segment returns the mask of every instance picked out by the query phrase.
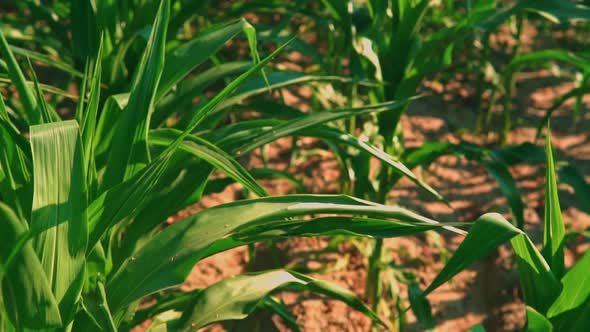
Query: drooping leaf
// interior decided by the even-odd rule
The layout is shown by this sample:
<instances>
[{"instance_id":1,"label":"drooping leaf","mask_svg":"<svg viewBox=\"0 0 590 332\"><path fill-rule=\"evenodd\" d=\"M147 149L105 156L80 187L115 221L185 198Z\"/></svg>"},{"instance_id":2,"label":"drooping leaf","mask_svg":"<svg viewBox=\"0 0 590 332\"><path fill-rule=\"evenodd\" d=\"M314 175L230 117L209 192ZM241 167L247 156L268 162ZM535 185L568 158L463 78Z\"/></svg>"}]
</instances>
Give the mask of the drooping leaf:
<instances>
[{"instance_id":1,"label":"drooping leaf","mask_svg":"<svg viewBox=\"0 0 590 332\"><path fill-rule=\"evenodd\" d=\"M196 215L168 227L153 238L129 258L123 262L107 285L109 303L114 310L153 292L176 285L182 282L191 269L194 262L215 252L210 246L215 242L234 233L237 238L242 235L252 237L258 234L255 228L248 228L247 225L262 227L266 224L276 222L274 227L284 230L288 223L287 218L317 214L361 215L374 218L389 218L402 221L406 223L441 225L434 221L398 207L386 206L344 196L292 195L234 202L205 210ZM366 220L366 224L357 224L356 232L363 234L372 232L379 234L376 229L383 230L384 224ZM328 234L332 229L346 229L342 222L334 222L332 226L314 231ZM304 224L301 229L294 228L295 235L310 234L314 228L305 229ZM242 241L227 239L235 245ZM263 228L261 230L272 232L272 228ZM392 223L391 227L400 227ZM290 235L285 231L284 236Z\"/></svg>"},{"instance_id":2,"label":"drooping leaf","mask_svg":"<svg viewBox=\"0 0 590 332\"><path fill-rule=\"evenodd\" d=\"M85 75L73 67L69 64L59 59L53 58L47 55L39 53L29 49L21 48L10 44L10 48L13 53L48 65L62 70L74 76L82 78Z\"/></svg>"},{"instance_id":3,"label":"drooping leaf","mask_svg":"<svg viewBox=\"0 0 590 332\"><path fill-rule=\"evenodd\" d=\"M265 296L258 304L259 308L268 310L282 318L286 325L294 332L300 332L296 317L288 310L287 306L274 297L272 296Z\"/></svg>"},{"instance_id":4,"label":"drooping leaf","mask_svg":"<svg viewBox=\"0 0 590 332\"><path fill-rule=\"evenodd\" d=\"M488 254L499 245L524 232L515 227L507 221L500 215L496 213L486 213L475 221L469 232L451 258L427 288L423 291L424 296L430 293L444 283L479 259Z\"/></svg>"},{"instance_id":5,"label":"drooping leaf","mask_svg":"<svg viewBox=\"0 0 590 332\"><path fill-rule=\"evenodd\" d=\"M572 20L590 20L590 8L587 6L574 1L549 0L543 1L523 0L521 5L530 11L535 12L552 21L558 23L563 23Z\"/></svg>"},{"instance_id":6,"label":"drooping leaf","mask_svg":"<svg viewBox=\"0 0 590 332\"><path fill-rule=\"evenodd\" d=\"M197 136L189 135L181 145L180 149L206 161L222 171L235 180L243 185L247 189L252 191L260 197L269 195L265 189L260 186L248 172L238 162L225 152L209 142ZM170 145L182 132L171 129L167 130L152 131L150 135L150 144L165 146Z\"/></svg>"},{"instance_id":7,"label":"drooping leaf","mask_svg":"<svg viewBox=\"0 0 590 332\"><path fill-rule=\"evenodd\" d=\"M368 316L374 321L383 324L380 319L351 292L332 283L312 278L295 272L284 270L275 270L261 273L239 275L232 278L225 279L209 287L198 294L192 306L192 310L187 312L181 319L179 331L190 331L221 321L241 319L247 317L268 294L276 290L285 289L308 290L313 292L322 293L344 302Z\"/></svg>"},{"instance_id":8,"label":"drooping leaf","mask_svg":"<svg viewBox=\"0 0 590 332\"><path fill-rule=\"evenodd\" d=\"M313 82L336 82L345 83L353 81L349 78L336 76L309 75L304 73L285 71L279 71L268 74L268 80L266 80L262 77L253 79L241 86L234 94L219 105L218 109L223 109L235 105L252 96L270 91L274 89Z\"/></svg>"}]
</instances>

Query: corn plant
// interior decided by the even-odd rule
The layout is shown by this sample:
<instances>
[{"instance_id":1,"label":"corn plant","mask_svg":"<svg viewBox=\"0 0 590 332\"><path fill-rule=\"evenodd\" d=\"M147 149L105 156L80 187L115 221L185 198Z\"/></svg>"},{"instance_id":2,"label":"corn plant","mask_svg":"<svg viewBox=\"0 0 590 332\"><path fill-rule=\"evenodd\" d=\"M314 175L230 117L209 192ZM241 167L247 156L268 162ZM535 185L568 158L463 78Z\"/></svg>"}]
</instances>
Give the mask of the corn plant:
<instances>
[{"instance_id":1,"label":"corn plant","mask_svg":"<svg viewBox=\"0 0 590 332\"><path fill-rule=\"evenodd\" d=\"M521 41L523 25L525 20L539 17L543 20L542 24L549 22L553 24L566 24L574 21L578 22L590 20L590 8L574 1L546 1L542 2L523 0L506 6L481 22L478 27L482 36L480 40L485 54L481 68L493 68L493 72L498 72L493 80L489 103L484 111L479 113L477 124L478 131L484 121L489 125L492 115L491 108L496 105L500 93L503 101L502 126L500 134L500 143L506 142L512 126L512 99L514 95L516 86L515 75L523 67L538 63L544 64L553 61L563 62L573 66L584 76L578 81L578 86L562 96L547 110L546 114L538 126L538 137L553 111L563 104L566 100L574 97L578 99L574 119L579 113L581 96L586 93L588 89L586 85L587 60L585 54L575 54L564 49L550 49L523 53L521 47ZM516 43L510 54L511 60L504 68L495 68L489 58L490 52L489 38L491 33L503 22L511 18L515 20L513 37ZM487 8L492 12L495 4L489 3ZM480 82L484 79L483 71L479 77Z\"/></svg>"},{"instance_id":2,"label":"corn plant","mask_svg":"<svg viewBox=\"0 0 590 332\"><path fill-rule=\"evenodd\" d=\"M380 318L350 292L336 285L284 269L242 275L223 280L205 289L184 293L173 287L182 283L197 261L228 249L264 240L299 236L350 235L377 238L404 236L441 228L461 234L462 223L441 223L400 208L342 195L294 195L271 197L235 159L276 138L306 129L310 134L354 146L388 164L397 174L408 177L421 184L409 169L382 151L322 125L327 122L356 115L393 111L405 106L407 99L369 106L320 112L269 129L258 120L230 125L220 122L230 107L244 98L236 88L259 71L288 45L283 43L270 55L250 66L215 95L189 114L183 114L186 120L176 128L164 127L170 113L161 114L157 107L160 98L179 98L184 90L174 89L200 62L214 54L227 39L220 31L229 26L217 27L167 53L166 45L171 9L169 0L162 0L159 6L142 55L135 68L130 89L103 96L102 84L103 62L107 43L104 30L100 33L102 42L88 46L97 51L84 72L80 98L72 120L62 120L52 104L45 100L44 91L29 62L31 78L28 82L4 36L0 32L0 50L9 78L20 98L7 105L0 99L0 219L3 224L0 245L0 330L5 331L43 330L106 331L127 331L150 317L153 329L177 331L194 330L213 323L240 319L261 308L276 312L297 330L294 320L282 303L269 294L284 289L314 291L345 302L380 324L384 324ZM498 214L486 214L477 220L458 251L426 291L431 291L510 237L516 230ZM206 193L209 176L216 168L259 197L209 208L166 227L161 226L166 218L196 202ZM158 297L157 305L138 310L141 300L151 296Z\"/></svg>"},{"instance_id":3,"label":"corn plant","mask_svg":"<svg viewBox=\"0 0 590 332\"><path fill-rule=\"evenodd\" d=\"M342 94L349 96L347 105L358 105L367 101L382 102L412 98L424 78L440 71L451 62L453 52L460 48L465 38L474 32L478 25L494 11L493 5L475 6L468 16L453 26L442 29L438 33L422 37L422 31L427 22L430 1L370 1L366 3L331 1L323 1L324 16L305 9L306 1L292 5L287 5L280 2L247 6L234 6L238 13L248 10L257 11L278 10L301 13L310 17L329 31L326 38L329 56L320 61L320 69L328 74L354 77L343 86ZM296 133L302 136L313 136L326 140L341 162L345 181L342 186L351 194L384 204L389 204L387 194L400 178L406 176L439 200L443 198L425 183L412 175L410 169L419 165L427 165L442 154L456 153L481 162L500 183L502 190L508 197L518 226L524 223L522 213L524 207L514 181L505 164L483 148L467 144L456 146L449 144L426 144L417 151L406 151L400 126L400 119L410 106L409 102L400 108L369 113L361 112L352 113L345 118L327 118L324 113L300 114L292 117L292 124L282 124L274 128L260 144L266 143L288 133ZM366 295L374 310L378 310L382 289L381 282L382 267L387 265L383 257L383 241L377 239L369 256L369 268ZM382 161L382 167L372 176L371 157ZM269 33L278 36L285 25L280 24ZM325 79L325 83L332 86L343 83ZM343 56L350 61L346 67L342 65L341 60ZM334 142L349 145L345 150ZM329 100L319 92L316 98ZM345 121L344 125L332 122L341 119ZM363 128L362 137L358 137L358 128ZM300 46L299 50L316 58ZM364 79L378 84L365 84ZM404 168L395 167L390 160ZM346 174L354 174L348 180ZM395 294L398 302L400 294Z\"/></svg>"},{"instance_id":4,"label":"corn plant","mask_svg":"<svg viewBox=\"0 0 590 332\"><path fill-rule=\"evenodd\" d=\"M527 307L528 330L578 331L588 325L586 312L588 307L588 298L590 294L587 285L587 270L590 255L586 254L567 272L564 263L565 228L561 212L553 153L549 132L547 138L547 161L543 244L541 251L536 248L528 238L523 237L514 239L512 244L515 250L524 297Z\"/></svg>"}]
</instances>

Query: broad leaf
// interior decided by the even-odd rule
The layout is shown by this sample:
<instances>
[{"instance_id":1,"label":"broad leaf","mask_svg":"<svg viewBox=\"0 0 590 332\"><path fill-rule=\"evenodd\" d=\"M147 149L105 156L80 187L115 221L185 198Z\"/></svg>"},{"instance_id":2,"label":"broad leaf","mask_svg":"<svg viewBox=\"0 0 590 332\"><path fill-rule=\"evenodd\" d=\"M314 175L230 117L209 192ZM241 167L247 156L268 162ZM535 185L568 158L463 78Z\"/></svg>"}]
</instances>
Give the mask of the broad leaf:
<instances>
[{"instance_id":1,"label":"broad leaf","mask_svg":"<svg viewBox=\"0 0 590 332\"><path fill-rule=\"evenodd\" d=\"M539 312L545 313L546 311L556 298L561 290L561 286L558 280L550 269L546 261L528 237L524 234L514 238L511 242L515 252L522 290L525 302Z\"/></svg>"},{"instance_id":2,"label":"broad leaf","mask_svg":"<svg viewBox=\"0 0 590 332\"><path fill-rule=\"evenodd\" d=\"M62 122L31 126L31 147L33 158L34 182L34 191L31 222L31 229L35 251L39 257L51 288L59 304L63 321L70 320L81 291L84 278L84 267L88 236L86 214L87 196L82 147L78 125L74 120Z\"/></svg>"},{"instance_id":3,"label":"broad leaf","mask_svg":"<svg viewBox=\"0 0 590 332\"><path fill-rule=\"evenodd\" d=\"M182 317L178 331L191 331L221 321L243 319L253 312L261 301L270 293L276 290L285 289L306 290L327 295L331 298L340 300L363 313L376 322L383 324L376 314L365 305L351 292L332 283L312 278L295 272L284 270L276 270L260 273L240 275L232 278L225 279L207 288L197 295L190 311Z\"/></svg>"},{"instance_id":4,"label":"broad leaf","mask_svg":"<svg viewBox=\"0 0 590 332\"><path fill-rule=\"evenodd\" d=\"M461 244L442 270L425 290L423 294L427 295L444 283L479 259L487 255L499 245L507 241L515 236L524 233L516 228L497 213L489 213L478 218Z\"/></svg>"},{"instance_id":5,"label":"broad leaf","mask_svg":"<svg viewBox=\"0 0 590 332\"><path fill-rule=\"evenodd\" d=\"M390 218L412 224L443 226L432 220L398 207L381 205L345 196L290 195L292 196L272 197L242 201L226 204L205 210L195 215L168 227L147 243L129 259L125 260L107 285L108 302L115 311L125 305L153 292L179 284L183 281L195 262L219 250L224 250L253 239L267 231L274 237L282 232L273 233L273 228L283 230L284 236L288 236L289 222L286 218L302 217L315 214L360 215L372 218ZM321 228L308 228L303 224L293 221L293 230L298 236L313 233L329 233L334 230L342 229L350 234L342 219L329 227ZM384 228L384 223L373 220L366 220L364 225L360 224L355 231L362 234L379 233L375 229ZM228 238L229 244L218 244L217 249L212 248L214 243L233 234L237 239ZM392 230L400 225L391 224Z\"/></svg>"},{"instance_id":6,"label":"broad leaf","mask_svg":"<svg viewBox=\"0 0 590 332\"><path fill-rule=\"evenodd\" d=\"M547 312L547 316L551 318L560 314L577 308L587 301L590 295L590 267L590 251L588 251L576 264L572 269L565 274L561 281L563 288L559 295Z\"/></svg>"},{"instance_id":7,"label":"broad leaf","mask_svg":"<svg viewBox=\"0 0 590 332\"><path fill-rule=\"evenodd\" d=\"M526 309L527 317L526 332L553 332L553 327L551 323L548 319L531 307L527 306Z\"/></svg>"}]
</instances>

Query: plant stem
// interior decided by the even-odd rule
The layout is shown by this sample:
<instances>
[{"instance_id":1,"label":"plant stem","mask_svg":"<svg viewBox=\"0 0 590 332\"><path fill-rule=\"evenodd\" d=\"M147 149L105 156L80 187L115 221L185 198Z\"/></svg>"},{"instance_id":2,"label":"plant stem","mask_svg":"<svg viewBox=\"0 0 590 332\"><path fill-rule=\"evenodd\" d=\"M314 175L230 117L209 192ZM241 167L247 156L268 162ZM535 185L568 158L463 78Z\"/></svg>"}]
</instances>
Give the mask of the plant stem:
<instances>
[{"instance_id":1,"label":"plant stem","mask_svg":"<svg viewBox=\"0 0 590 332\"><path fill-rule=\"evenodd\" d=\"M381 284L381 264L383 253L383 239L375 239L375 246L369 259L369 268L368 272L366 289L365 290L367 299L373 311L378 312L379 302L382 289Z\"/></svg>"}]
</instances>

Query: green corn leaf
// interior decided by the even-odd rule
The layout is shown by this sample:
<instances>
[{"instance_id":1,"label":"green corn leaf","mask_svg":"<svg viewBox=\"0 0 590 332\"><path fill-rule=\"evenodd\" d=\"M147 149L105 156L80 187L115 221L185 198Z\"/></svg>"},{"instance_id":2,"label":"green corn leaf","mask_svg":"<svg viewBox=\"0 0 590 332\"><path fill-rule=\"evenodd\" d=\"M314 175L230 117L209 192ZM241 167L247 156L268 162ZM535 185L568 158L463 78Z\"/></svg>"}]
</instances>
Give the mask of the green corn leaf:
<instances>
[{"instance_id":1,"label":"green corn leaf","mask_svg":"<svg viewBox=\"0 0 590 332\"><path fill-rule=\"evenodd\" d=\"M311 75L299 72L279 71L267 75L267 80L262 77L253 79L245 83L239 88L235 92L232 96L224 101L218 106L218 111L240 103L249 97L264 93L267 93L273 89L277 89L294 85L300 85L312 82L331 82L348 83L352 81L350 78L335 76Z\"/></svg>"},{"instance_id":2,"label":"green corn leaf","mask_svg":"<svg viewBox=\"0 0 590 332\"><path fill-rule=\"evenodd\" d=\"M373 146L361 138L356 138L350 135L331 128L323 127L307 129L305 132L313 136L325 139L330 139L356 148L365 153L367 153L383 162L394 170L398 175L406 177L430 194L440 200L448 204L440 194L436 190L420 179L407 167L401 162L395 159L384 151Z\"/></svg>"},{"instance_id":3,"label":"green corn leaf","mask_svg":"<svg viewBox=\"0 0 590 332\"><path fill-rule=\"evenodd\" d=\"M244 229L240 229L239 234L233 235L233 239L246 243L281 237L287 237L302 236L307 237L344 235L361 237L380 238L391 238L418 234L430 230L440 228L447 228L458 225L466 226L465 224L447 223L434 223L412 222L412 223L371 218L349 217L323 217L310 220L301 221L287 220L270 221L263 224L252 227L246 225ZM457 234L463 231L456 230Z\"/></svg>"},{"instance_id":4,"label":"green corn leaf","mask_svg":"<svg viewBox=\"0 0 590 332\"><path fill-rule=\"evenodd\" d=\"M541 163L546 161L546 154L543 148L528 142L526 142L521 144L493 149L489 150L489 154L493 157L493 159L508 166L512 166L523 163Z\"/></svg>"},{"instance_id":5,"label":"green corn leaf","mask_svg":"<svg viewBox=\"0 0 590 332\"><path fill-rule=\"evenodd\" d=\"M547 0L543 1L527 0L523 0L519 4L528 10L536 13L556 23L563 23L572 20L583 20L585 21L590 20L590 7L580 4L575 1L565 0L567 1L557 0Z\"/></svg>"},{"instance_id":6,"label":"green corn leaf","mask_svg":"<svg viewBox=\"0 0 590 332\"><path fill-rule=\"evenodd\" d=\"M547 157L546 185L545 202L544 228L543 247L542 253L545 259L549 264L553 273L558 279L562 277L565 272L563 247L564 247L565 228L561 212L558 193L558 189L552 149L550 133L547 134L547 149L546 153Z\"/></svg>"},{"instance_id":7,"label":"green corn leaf","mask_svg":"<svg viewBox=\"0 0 590 332\"><path fill-rule=\"evenodd\" d=\"M321 124L335 120L367 113L388 111L403 107L410 99L399 102L393 102L357 108L343 109L339 109L310 114L278 125L264 133L253 139L243 139L247 142L236 148L236 153L243 154L251 151L259 147L285 136L302 133L305 136L311 136L338 141L354 147L373 156L389 165L399 174L407 177L439 200L443 197L427 184L419 179L404 165L400 162L395 160L386 153L372 146L368 143L332 128L321 126Z\"/></svg>"},{"instance_id":8,"label":"green corn leaf","mask_svg":"<svg viewBox=\"0 0 590 332\"><path fill-rule=\"evenodd\" d=\"M85 75L69 64L58 59L55 59L49 56L27 49L21 48L16 46L10 45L10 49L11 49L13 53L48 65L62 70L67 73L71 74L71 75L76 77L83 78Z\"/></svg>"},{"instance_id":9,"label":"green corn leaf","mask_svg":"<svg viewBox=\"0 0 590 332\"><path fill-rule=\"evenodd\" d=\"M222 171L235 180L243 185L247 189L252 191L261 197L269 195L265 189L260 186L248 172L238 162L225 152L209 142L203 139L193 135L189 135L181 145L180 149L206 161ZM150 135L150 144L165 146L170 145L182 132L171 129L166 130L152 131Z\"/></svg>"},{"instance_id":10,"label":"green corn leaf","mask_svg":"<svg viewBox=\"0 0 590 332\"><path fill-rule=\"evenodd\" d=\"M0 270L1 294L4 307L12 324L19 330L25 328L33 328L38 329L62 326L62 321L57 303L39 260L29 240L30 236L24 221L20 220L12 210L0 201L0 220L3 226L0 236ZM8 259L12 260L11 264Z\"/></svg>"},{"instance_id":11,"label":"green corn leaf","mask_svg":"<svg viewBox=\"0 0 590 332\"><path fill-rule=\"evenodd\" d=\"M73 120L63 122L32 126L30 130L31 134L31 147L33 158L34 182L34 191L31 222L31 229L35 251L39 257L52 290L59 304L62 319L69 320L78 301L84 279L85 256L88 238L86 213L87 203L87 196L83 159L83 153L78 124Z\"/></svg>"},{"instance_id":12,"label":"green corn leaf","mask_svg":"<svg viewBox=\"0 0 590 332\"><path fill-rule=\"evenodd\" d=\"M160 100L152 117L153 127L160 125L170 116L175 112L181 111L181 109L192 106L193 99L203 92L206 88L215 83L220 79L227 78L235 74L240 74L244 72L253 65L249 62L242 62L234 62L224 63L217 65L206 71L192 78L183 81L179 83L175 93L167 95Z\"/></svg>"},{"instance_id":13,"label":"green corn leaf","mask_svg":"<svg viewBox=\"0 0 590 332\"><path fill-rule=\"evenodd\" d=\"M561 290L561 286L558 280L550 269L546 261L528 237L524 235L513 238L511 242L514 249L524 298L526 303L541 313L545 313L551 304L556 298Z\"/></svg>"},{"instance_id":14,"label":"green corn leaf","mask_svg":"<svg viewBox=\"0 0 590 332\"><path fill-rule=\"evenodd\" d=\"M289 44L284 44L277 48L274 52L234 80L194 115L188 128L147 166L128 181L120 183L111 189L101 194L89 207L89 249L93 247L109 227L122 222L132 220L150 200L148 196L155 197L155 189L159 180L165 172L173 155L184 140L205 117L238 86L282 51ZM108 122L99 122L100 133L108 133ZM114 106L111 113L118 114ZM193 191L188 194L192 196ZM108 134L104 137L109 138Z\"/></svg>"},{"instance_id":15,"label":"green corn leaf","mask_svg":"<svg viewBox=\"0 0 590 332\"><path fill-rule=\"evenodd\" d=\"M191 304L195 298L202 290L200 288L189 292L184 292L180 291L167 294L165 296L159 297L157 303L150 307L138 310L133 317L133 322L129 325L135 326L140 324L145 321L162 313L171 310L179 312L184 312Z\"/></svg>"},{"instance_id":16,"label":"green corn leaf","mask_svg":"<svg viewBox=\"0 0 590 332\"><path fill-rule=\"evenodd\" d=\"M304 118L288 121L279 121L275 120L276 125L272 126L254 126L254 130L241 131L234 127L233 133L221 138L220 142L224 145L235 146L241 141L246 143L242 143L240 147L235 148L237 154L242 154L247 153L255 149L287 135L297 134L303 136L310 136L345 144L353 147L365 152L391 166L393 170L401 176L407 177L436 198L443 200L442 196L427 184L415 176L410 169L383 151L372 146L369 143L333 128L321 125L321 123L333 120L335 114L325 114L329 110L325 112L312 114L323 114L324 116L315 117L316 122L304 121L309 119ZM375 112L387 110L389 106L394 107L400 104L394 103L392 104L383 104L381 108L367 110L367 108L335 110L331 112L343 114L337 114L338 118L366 112ZM265 124L270 125L274 123L269 122ZM325 120L327 115L330 120ZM255 133L262 131L259 135ZM255 125L259 122L251 124Z\"/></svg>"},{"instance_id":17,"label":"green corn leaf","mask_svg":"<svg viewBox=\"0 0 590 332\"><path fill-rule=\"evenodd\" d=\"M321 293L342 301L365 314L377 323L384 324L381 320L351 292L332 283L312 278L295 272L284 270L274 270L265 272L241 275L223 280L209 287L198 294L190 311L182 316L178 331L192 331L216 322L246 318L268 294L274 291L283 289L308 290L314 292Z\"/></svg>"},{"instance_id":18,"label":"green corn leaf","mask_svg":"<svg viewBox=\"0 0 590 332\"><path fill-rule=\"evenodd\" d=\"M548 310L547 315L550 318L557 316L563 313L577 308L587 301L590 295L590 275L588 272L590 268L590 252L587 252L576 264L571 270L567 272L561 280L561 284L563 285L563 289L555 301Z\"/></svg>"},{"instance_id":19,"label":"green corn leaf","mask_svg":"<svg viewBox=\"0 0 590 332\"><path fill-rule=\"evenodd\" d=\"M246 20L242 19L236 21L213 27L200 33L197 37L177 48L167 55L168 60L165 66L161 83L158 89L156 101L160 100L168 91L194 69L216 53L225 43L234 38L237 34L251 26ZM247 33L251 48L255 44L255 35ZM256 52L255 48L251 51Z\"/></svg>"},{"instance_id":20,"label":"green corn leaf","mask_svg":"<svg viewBox=\"0 0 590 332\"><path fill-rule=\"evenodd\" d=\"M572 52L564 50L557 49L553 50L545 50L525 53L514 58L508 65L505 70L508 72L514 72L525 66L529 66L532 64L542 64L548 61L558 61L570 64L579 68L584 71L590 70L590 59L584 58Z\"/></svg>"},{"instance_id":21,"label":"green corn leaf","mask_svg":"<svg viewBox=\"0 0 590 332\"><path fill-rule=\"evenodd\" d=\"M88 103L86 109L83 113L81 124L81 129L82 141L84 145L84 151L86 175L89 193L94 194L98 179L95 161L95 141L94 143L97 122L97 118L100 99L103 50L103 38L101 38L101 43L96 58L91 80ZM93 198L90 194L89 199Z\"/></svg>"},{"instance_id":22,"label":"green corn leaf","mask_svg":"<svg viewBox=\"0 0 590 332\"><path fill-rule=\"evenodd\" d=\"M72 50L74 54L82 63L96 54L98 42L98 35L95 12L93 7L93 3L89 1L81 1L71 0L70 3L71 10L70 15L72 42Z\"/></svg>"},{"instance_id":23,"label":"green corn leaf","mask_svg":"<svg viewBox=\"0 0 590 332\"><path fill-rule=\"evenodd\" d=\"M590 322L590 301L586 301L585 303L574 309L550 318L551 323L556 331L564 331L571 332L584 331Z\"/></svg>"},{"instance_id":24,"label":"green corn leaf","mask_svg":"<svg viewBox=\"0 0 590 332\"><path fill-rule=\"evenodd\" d=\"M29 213L31 206L32 197L30 148L25 138L20 135L10 123L2 97L0 95L0 141L4 143L0 145L0 171L5 175L0 181L0 190L2 193L2 199L12 207L20 218L25 220Z\"/></svg>"},{"instance_id":25,"label":"green corn leaf","mask_svg":"<svg viewBox=\"0 0 590 332\"><path fill-rule=\"evenodd\" d=\"M527 318L527 322L525 330L528 332L553 332L553 326L549 320L533 308L528 306L526 308Z\"/></svg>"},{"instance_id":26,"label":"green corn leaf","mask_svg":"<svg viewBox=\"0 0 590 332\"><path fill-rule=\"evenodd\" d=\"M424 329L431 329L435 327L435 322L432 316L432 311L430 303L427 298L423 296L418 283L415 281L408 285L408 296L412 310L416 316L417 320Z\"/></svg>"},{"instance_id":27,"label":"green corn leaf","mask_svg":"<svg viewBox=\"0 0 590 332\"><path fill-rule=\"evenodd\" d=\"M88 209L88 233L89 237L88 247L91 251L107 230L115 224L132 220L148 200L148 196L156 187L158 180L166 170L170 156L164 156L156 159L150 164L129 180L121 183L101 194L90 203Z\"/></svg>"},{"instance_id":28,"label":"green corn leaf","mask_svg":"<svg viewBox=\"0 0 590 332\"><path fill-rule=\"evenodd\" d=\"M187 134L191 132L209 115L216 110L220 103L224 101L229 95L235 91L238 86L239 86L252 76L252 75L260 70L268 63L284 50L294 38L281 45L268 56L249 69L249 70L242 74L230 83L221 91L207 103L197 111L191 119L184 133ZM178 141L181 141L180 137Z\"/></svg>"},{"instance_id":29,"label":"green corn leaf","mask_svg":"<svg viewBox=\"0 0 590 332\"><path fill-rule=\"evenodd\" d=\"M164 66L165 41L170 9L169 0L163 0L160 4L145 51L137 69L137 75L134 80L126 109L118 120L114 133L113 139L109 156L109 162L106 167L101 189L108 189L121 182L129 179L147 164L150 159L147 141L151 113L154 107L155 97Z\"/></svg>"},{"instance_id":30,"label":"green corn leaf","mask_svg":"<svg viewBox=\"0 0 590 332\"><path fill-rule=\"evenodd\" d=\"M258 304L258 308L268 310L282 318L284 323L294 332L300 332L300 329L297 323L297 319L289 310L286 305L285 305L277 299L272 296L265 296Z\"/></svg>"},{"instance_id":31,"label":"green corn leaf","mask_svg":"<svg viewBox=\"0 0 590 332\"><path fill-rule=\"evenodd\" d=\"M82 118L84 110L85 98L87 91L87 84L90 78L88 78L92 75L90 71L90 63L88 60L85 65L84 75L81 81L81 84L79 88L79 94L81 97L78 102L74 116L74 119L80 124L82 124Z\"/></svg>"},{"instance_id":32,"label":"green corn leaf","mask_svg":"<svg viewBox=\"0 0 590 332\"><path fill-rule=\"evenodd\" d=\"M49 106L45 100L43 93L35 72L31 63L27 58L29 67L32 75L34 89L38 103L38 107L41 113L42 123L57 122L61 121L60 117L54 109Z\"/></svg>"},{"instance_id":33,"label":"green corn leaf","mask_svg":"<svg viewBox=\"0 0 590 332\"><path fill-rule=\"evenodd\" d=\"M536 138L539 139L542 133L542 129L548 124L550 118L554 111L558 109L568 100L572 98L577 98L586 94L590 93L590 85L584 85L582 86L574 87L567 92L560 96L554 100L553 105L546 110L542 118L537 127L537 131Z\"/></svg>"},{"instance_id":34,"label":"green corn leaf","mask_svg":"<svg viewBox=\"0 0 590 332\"><path fill-rule=\"evenodd\" d=\"M480 324L476 324L476 325L470 327L467 331L468 332L486 332L486 330L484 326Z\"/></svg>"},{"instance_id":35,"label":"green corn leaf","mask_svg":"<svg viewBox=\"0 0 590 332\"><path fill-rule=\"evenodd\" d=\"M95 159L97 170L103 169L106 165L108 158L108 154L115 132L113 129L121 116L128 103L129 93L123 93L121 94L112 95L107 98L101 111L101 115L98 121L95 131L94 147Z\"/></svg>"},{"instance_id":36,"label":"green corn leaf","mask_svg":"<svg viewBox=\"0 0 590 332\"><path fill-rule=\"evenodd\" d=\"M277 126L270 131L241 146L237 150L245 153L253 150L258 147L271 142L281 137L287 136L312 127L336 120L365 114L376 113L395 110L404 107L412 98L404 100L389 102L374 105L355 108L351 108L335 109L307 114L301 117Z\"/></svg>"},{"instance_id":37,"label":"green corn leaf","mask_svg":"<svg viewBox=\"0 0 590 332\"><path fill-rule=\"evenodd\" d=\"M406 155L402 158L404 163L408 168L412 169L415 167L422 165L429 165L433 162L439 157L448 153L451 148L451 144L447 142L426 142L421 146L417 148L412 150L408 149Z\"/></svg>"},{"instance_id":38,"label":"green corn leaf","mask_svg":"<svg viewBox=\"0 0 590 332\"><path fill-rule=\"evenodd\" d=\"M500 215L496 213L487 213L476 220L474 224L465 238L454 254L441 271L423 292L424 296L430 293L444 283L479 259L487 255L499 245L507 241L515 236L524 233L516 228L507 221Z\"/></svg>"},{"instance_id":39,"label":"green corn leaf","mask_svg":"<svg viewBox=\"0 0 590 332\"><path fill-rule=\"evenodd\" d=\"M136 216L125 228L125 236L117 251L113 254L115 262L126 259L136 249L149 241L153 235L154 230L166 220L166 218L186 207L196 203L200 200L212 171L213 167L205 162L198 160L188 160L182 163L169 162L174 166L169 166L157 181L157 185L151 191L150 200L145 203ZM186 158L182 151L174 157L179 159Z\"/></svg>"},{"instance_id":40,"label":"green corn leaf","mask_svg":"<svg viewBox=\"0 0 590 332\"><path fill-rule=\"evenodd\" d=\"M79 96L49 84L38 83L40 88L44 93L48 93L62 97L64 97L76 101L79 99ZM8 86L13 85L12 81L9 76L4 74L0 74L0 84ZM24 82L31 91L35 88L35 84L33 81L29 81L25 80Z\"/></svg>"},{"instance_id":41,"label":"green corn leaf","mask_svg":"<svg viewBox=\"0 0 590 332\"><path fill-rule=\"evenodd\" d=\"M27 82L8 44L2 31L0 29L0 54L7 62L9 76L12 83L18 92L21 103L22 102L24 109L21 115L27 124L32 125L41 123L41 114L37 108L37 101L34 96L33 92L27 84Z\"/></svg>"},{"instance_id":42,"label":"green corn leaf","mask_svg":"<svg viewBox=\"0 0 590 332\"><path fill-rule=\"evenodd\" d=\"M77 319L75 329L82 331L88 331L97 330L96 327L100 328L100 331L117 332L117 330L115 322L108 306L104 286L102 282L98 282L96 292L97 298L92 298L91 295L84 297L82 301L82 305L86 314L87 314L90 319L85 321ZM89 325L81 325L85 323Z\"/></svg>"},{"instance_id":43,"label":"green corn leaf","mask_svg":"<svg viewBox=\"0 0 590 332\"><path fill-rule=\"evenodd\" d=\"M261 198L256 200L242 201L226 204L208 209L181 222L173 224L157 235L129 258L123 262L107 285L107 292L111 308L116 311L127 304L156 291L176 285L182 282L196 261L211 253L209 246L215 242L231 234L239 228L243 228L249 223L264 225L265 223L280 222L276 227L283 227L285 218L317 214L345 214L361 215L373 218L390 218L410 223L439 225L434 221L398 207L385 206L345 196L290 195L290 196ZM356 228L356 232L368 232L372 225L369 220L365 226ZM342 228L342 222L334 222L334 228ZM380 222L373 227L384 228ZM320 232L331 231L328 227Z\"/></svg>"}]
</instances>

